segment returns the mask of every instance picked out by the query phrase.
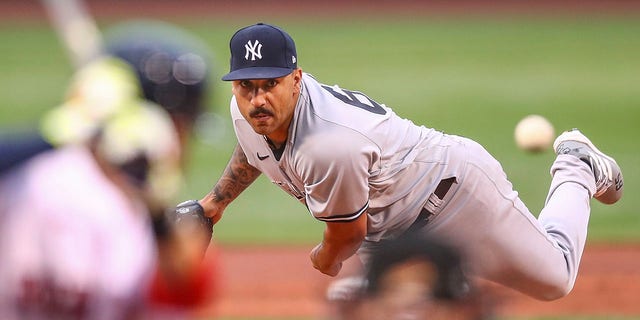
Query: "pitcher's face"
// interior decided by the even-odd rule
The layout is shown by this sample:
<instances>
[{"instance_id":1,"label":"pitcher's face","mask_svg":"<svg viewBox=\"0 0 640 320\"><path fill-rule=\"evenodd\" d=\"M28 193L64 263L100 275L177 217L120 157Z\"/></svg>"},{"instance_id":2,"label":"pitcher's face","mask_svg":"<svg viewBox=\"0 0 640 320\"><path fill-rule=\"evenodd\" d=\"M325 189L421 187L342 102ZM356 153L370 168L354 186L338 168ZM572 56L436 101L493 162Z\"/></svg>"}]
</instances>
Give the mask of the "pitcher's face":
<instances>
[{"instance_id":1,"label":"pitcher's face","mask_svg":"<svg viewBox=\"0 0 640 320\"><path fill-rule=\"evenodd\" d=\"M274 141L282 141L286 140L288 133L288 127L291 122L300 91L302 73L301 69L297 69L288 75L279 78L267 79L234 80L232 84L232 90L237 102L240 111L243 116L249 123L256 133L267 136Z\"/></svg>"}]
</instances>

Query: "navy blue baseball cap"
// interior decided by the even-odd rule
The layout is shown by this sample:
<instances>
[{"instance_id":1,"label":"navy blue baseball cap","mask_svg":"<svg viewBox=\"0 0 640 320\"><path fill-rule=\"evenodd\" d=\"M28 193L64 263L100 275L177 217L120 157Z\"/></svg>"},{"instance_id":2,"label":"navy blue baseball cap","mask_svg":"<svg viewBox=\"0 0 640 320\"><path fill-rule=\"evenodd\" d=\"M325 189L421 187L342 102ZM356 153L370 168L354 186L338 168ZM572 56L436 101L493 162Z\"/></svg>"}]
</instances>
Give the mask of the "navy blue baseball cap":
<instances>
[{"instance_id":1,"label":"navy blue baseball cap","mask_svg":"<svg viewBox=\"0 0 640 320\"><path fill-rule=\"evenodd\" d=\"M253 79L269 79L278 78L287 75L297 68L297 57L295 44L290 35L280 28L272 25L261 23L245 27L237 31L232 37L230 41L230 49L231 53L230 64L230 72L223 76L222 80L227 81Z\"/></svg>"}]
</instances>

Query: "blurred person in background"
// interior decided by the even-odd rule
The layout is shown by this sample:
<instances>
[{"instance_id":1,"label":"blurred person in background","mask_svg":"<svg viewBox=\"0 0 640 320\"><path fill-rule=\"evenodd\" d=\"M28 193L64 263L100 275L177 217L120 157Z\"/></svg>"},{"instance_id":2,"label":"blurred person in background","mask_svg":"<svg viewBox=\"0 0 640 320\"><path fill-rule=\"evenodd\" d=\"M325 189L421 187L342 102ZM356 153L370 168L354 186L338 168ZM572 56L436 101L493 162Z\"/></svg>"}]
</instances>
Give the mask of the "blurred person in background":
<instances>
[{"instance_id":1,"label":"blurred person in background","mask_svg":"<svg viewBox=\"0 0 640 320\"><path fill-rule=\"evenodd\" d=\"M208 93L209 57L200 42L174 26L154 21L137 21L116 26L107 33L105 54L74 74L64 103L45 114L39 134L16 136L6 140L16 153L3 152L1 158L6 165L0 173L0 254L0 318L5 319L45 319L58 318L81 319L185 318L212 314L215 306L216 274L215 251L201 259L211 235L189 227L191 223L172 224L167 212L180 187L185 156L194 122L203 110Z\"/></svg>"},{"instance_id":2,"label":"blurred person in background","mask_svg":"<svg viewBox=\"0 0 640 320\"><path fill-rule=\"evenodd\" d=\"M197 119L205 110L205 104L211 92L209 85L211 71L209 64L210 57L209 50L203 42L185 31L165 22L150 20L136 20L122 23L108 29L105 34L104 54L120 58L131 66L137 76L144 98L159 105L169 112L177 130L182 145L187 145ZM26 159L40 152L55 148L39 130L24 130L15 132L3 130L0 135L0 174ZM89 88L86 93L90 95L96 104L86 116L92 118L100 116L101 108L110 103L110 93L100 88Z\"/></svg>"},{"instance_id":3,"label":"blurred person in background","mask_svg":"<svg viewBox=\"0 0 640 320\"><path fill-rule=\"evenodd\" d=\"M463 272L465 262L458 251L440 239L431 238L415 233L410 233L401 237L384 242L378 251L372 255L370 265L357 276L343 280L360 281L350 293L354 295L347 299L329 299L335 313L335 319L364 320L416 319L453 320L477 320L493 318L489 293L480 291ZM344 288L342 284L335 289Z\"/></svg>"}]
</instances>

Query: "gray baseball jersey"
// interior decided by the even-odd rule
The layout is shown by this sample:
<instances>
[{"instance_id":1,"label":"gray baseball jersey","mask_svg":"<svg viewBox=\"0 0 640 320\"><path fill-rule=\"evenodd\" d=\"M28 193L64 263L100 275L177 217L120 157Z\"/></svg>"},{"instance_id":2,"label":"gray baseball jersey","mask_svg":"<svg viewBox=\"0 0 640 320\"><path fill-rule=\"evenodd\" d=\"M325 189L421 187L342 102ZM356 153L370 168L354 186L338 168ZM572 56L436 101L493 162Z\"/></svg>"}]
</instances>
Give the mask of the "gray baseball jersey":
<instances>
[{"instance_id":1,"label":"gray baseball jersey","mask_svg":"<svg viewBox=\"0 0 640 320\"><path fill-rule=\"evenodd\" d=\"M322 221L351 221L365 212L369 213L368 240L375 241L405 230L415 219L441 179L455 175L456 166L447 166L447 145L453 141L440 132L413 123L396 115L392 110L361 93L319 83L311 75L303 74L302 88L283 154L278 160L262 135L257 134L239 112L235 98L231 102L231 112L235 131L239 142L250 164L257 168L282 189L304 203L314 217Z\"/></svg>"},{"instance_id":2,"label":"gray baseball jersey","mask_svg":"<svg viewBox=\"0 0 640 320\"><path fill-rule=\"evenodd\" d=\"M566 155L558 156L552 167L553 178L545 206L538 218L534 217L519 197L498 161L478 143L470 139L441 133L415 124L398 116L391 110L361 93L319 83L308 74L304 74L301 95L296 107L287 143L281 157L277 160L263 136L256 134L240 113L234 99L230 104L237 136L250 164L256 167L284 190L306 204L313 216L322 221L350 221L364 213L368 214L368 234L357 254L365 263L381 239L392 238L416 226L413 221L429 221L414 229L447 239L466 255L470 271L476 275L505 285L540 299L553 299L567 294L574 285L586 237L590 209L589 200L595 189L593 174L588 166L577 157ZM438 192L443 181L454 181L448 192ZM428 220L416 219L421 211L429 213Z\"/></svg>"}]
</instances>

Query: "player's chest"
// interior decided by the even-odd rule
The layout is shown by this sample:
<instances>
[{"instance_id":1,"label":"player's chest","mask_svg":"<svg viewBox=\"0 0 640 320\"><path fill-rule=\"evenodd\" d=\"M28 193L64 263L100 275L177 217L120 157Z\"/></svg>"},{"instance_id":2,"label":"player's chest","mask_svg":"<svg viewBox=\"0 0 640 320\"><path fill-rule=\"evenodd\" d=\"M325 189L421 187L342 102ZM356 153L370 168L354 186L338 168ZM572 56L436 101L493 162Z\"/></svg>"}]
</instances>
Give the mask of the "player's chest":
<instances>
[{"instance_id":1,"label":"player's chest","mask_svg":"<svg viewBox=\"0 0 640 320\"><path fill-rule=\"evenodd\" d=\"M300 177L300 174L295 171L290 164L290 160L289 155L285 154L278 160L272 155L256 163L256 167L273 183L292 196L301 201L304 201L306 195L304 191L304 183Z\"/></svg>"}]
</instances>

